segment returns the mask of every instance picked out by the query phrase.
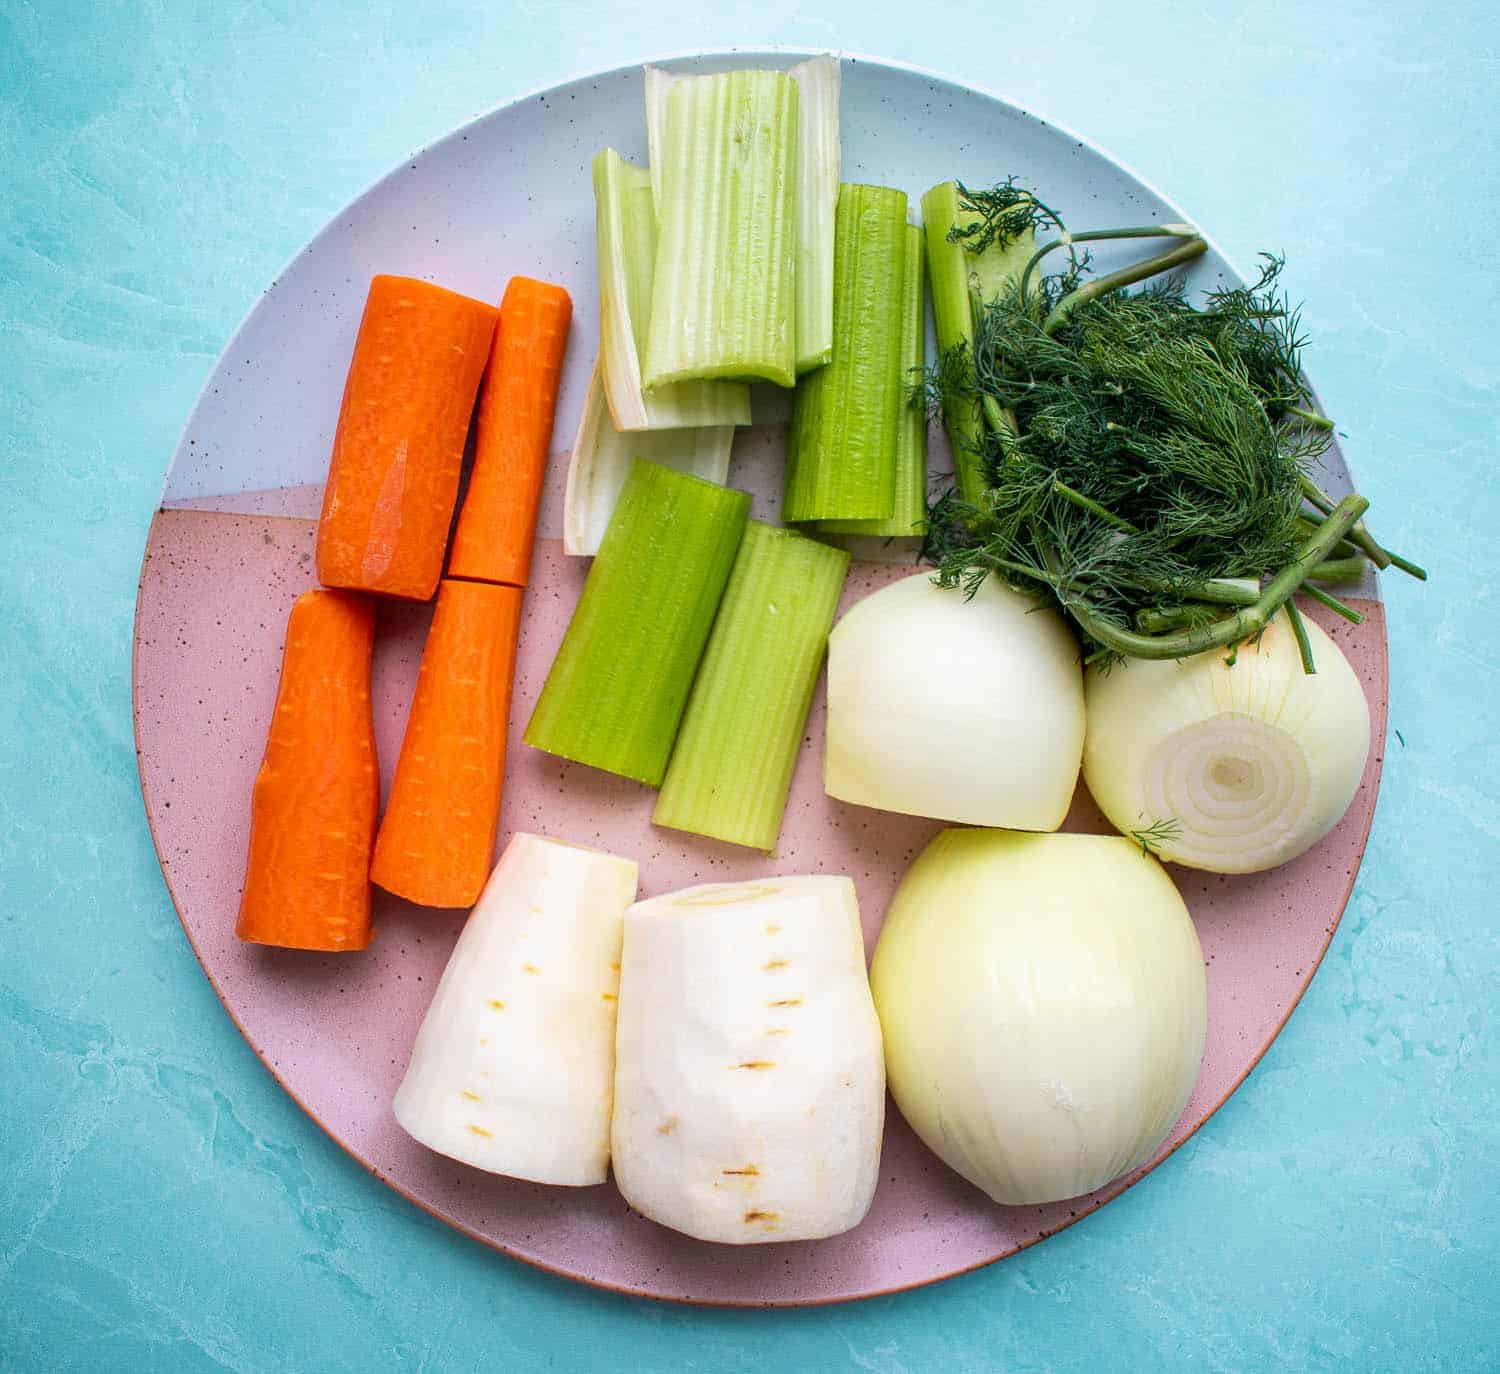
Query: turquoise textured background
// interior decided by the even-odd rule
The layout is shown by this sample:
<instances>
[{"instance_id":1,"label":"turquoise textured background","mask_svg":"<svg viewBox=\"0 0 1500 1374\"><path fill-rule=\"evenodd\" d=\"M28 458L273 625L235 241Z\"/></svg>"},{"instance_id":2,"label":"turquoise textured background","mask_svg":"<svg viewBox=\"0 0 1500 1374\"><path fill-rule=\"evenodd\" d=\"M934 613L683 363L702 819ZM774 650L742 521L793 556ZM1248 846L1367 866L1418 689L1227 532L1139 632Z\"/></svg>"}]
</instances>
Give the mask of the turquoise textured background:
<instances>
[{"instance_id":1,"label":"turquoise textured background","mask_svg":"<svg viewBox=\"0 0 1500 1374\"><path fill-rule=\"evenodd\" d=\"M0 843L0 1371L685 1370L1478 1369L1500 1365L1497 1014L1500 991L1500 660L1492 535L1500 516L1495 224L1500 208L1498 24L1488 4L1231 3L1013 5L842 3L815 19L785 0L634 6L398 0L0 0ZM589 69L687 45L820 44L907 59L989 86L1100 141L1188 208L1243 263L1264 245L1284 250L1315 341L1310 363L1385 539L1433 567L1427 588L1390 577L1393 730L1371 846L1344 924L1300 1011L1238 1095L1163 1168L1101 1213L1017 1259L926 1291L821 1312L745 1313L686 1310L592 1292L526 1269L450 1233L369 1178L297 1111L238 1037L195 962L165 894L138 800L128 694L133 599L140 554L168 454L217 350L279 266L353 194L412 149L512 94Z\"/></svg>"}]
</instances>

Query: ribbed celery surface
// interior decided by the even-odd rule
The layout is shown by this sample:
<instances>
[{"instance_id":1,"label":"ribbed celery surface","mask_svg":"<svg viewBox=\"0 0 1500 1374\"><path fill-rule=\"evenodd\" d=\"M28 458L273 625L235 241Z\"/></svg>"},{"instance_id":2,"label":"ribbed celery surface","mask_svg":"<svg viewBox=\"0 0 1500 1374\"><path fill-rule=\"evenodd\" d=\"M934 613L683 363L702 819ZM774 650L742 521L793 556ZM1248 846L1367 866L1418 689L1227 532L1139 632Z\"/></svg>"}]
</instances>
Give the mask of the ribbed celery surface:
<instances>
[{"instance_id":1,"label":"ribbed celery surface","mask_svg":"<svg viewBox=\"0 0 1500 1374\"><path fill-rule=\"evenodd\" d=\"M831 533L886 537L919 536L924 532L927 506L926 408L920 399L913 405L911 392L921 384L925 362L924 236L921 228L908 224L904 230L905 248L902 283L901 356L901 407L896 437L894 514L886 520L820 522L822 530Z\"/></svg>"},{"instance_id":2,"label":"ribbed celery surface","mask_svg":"<svg viewBox=\"0 0 1500 1374\"><path fill-rule=\"evenodd\" d=\"M646 345L657 247L657 230L650 176L609 148L596 155L593 164L601 317L600 346L605 388L614 428L620 432L751 423L748 387L740 383L699 381L661 388L647 395L642 389L641 362Z\"/></svg>"},{"instance_id":3,"label":"ribbed celery surface","mask_svg":"<svg viewBox=\"0 0 1500 1374\"><path fill-rule=\"evenodd\" d=\"M747 521L749 495L639 460L632 467L524 737L533 747L655 786L663 779L689 691Z\"/></svg>"},{"instance_id":4,"label":"ribbed celery surface","mask_svg":"<svg viewBox=\"0 0 1500 1374\"><path fill-rule=\"evenodd\" d=\"M775 846L821 662L847 570L848 554L789 530L749 521L692 692L653 817L654 823L768 851Z\"/></svg>"},{"instance_id":5,"label":"ribbed celery surface","mask_svg":"<svg viewBox=\"0 0 1500 1374\"><path fill-rule=\"evenodd\" d=\"M904 192L883 187L847 184L840 188L835 224L834 291L834 357L828 365L802 378L795 394L788 443L782 516L786 521L887 520L894 516L897 433L908 384L902 374L901 351L907 198Z\"/></svg>"},{"instance_id":6,"label":"ribbed celery surface","mask_svg":"<svg viewBox=\"0 0 1500 1374\"><path fill-rule=\"evenodd\" d=\"M994 244L978 255L948 237L953 228L969 226L980 218L977 213L960 209L957 183L948 180L933 187L922 196L921 205L926 234L926 255L939 356L962 344L973 345L972 287L987 302L1016 280L1035 250L1034 234L1029 227L1003 247ZM976 504L982 499L984 484L975 453L975 438L980 421L976 404L971 414L955 414L953 406L945 418L953 452L957 488L963 499Z\"/></svg>"},{"instance_id":7,"label":"ribbed celery surface","mask_svg":"<svg viewBox=\"0 0 1500 1374\"><path fill-rule=\"evenodd\" d=\"M643 382L648 393L663 385L701 378L760 379L791 387L796 377L795 276L797 234L794 203L798 139L797 84L784 72L738 71L673 80L668 90L658 218L659 236Z\"/></svg>"},{"instance_id":8,"label":"ribbed celery surface","mask_svg":"<svg viewBox=\"0 0 1500 1374\"><path fill-rule=\"evenodd\" d=\"M595 556L634 460L639 458L722 485L726 482L735 430L730 426L659 429L622 433L614 429L605 401L600 366L596 361L571 451L564 505L564 550L568 555Z\"/></svg>"},{"instance_id":9,"label":"ribbed celery surface","mask_svg":"<svg viewBox=\"0 0 1500 1374\"><path fill-rule=\"evenodd\" d=\"M795 65L790 73L799 90L799 147L796 202L797 228L796 303L796 369L799 375L829 362L833 351L833 295L834 227L840 177L840 71L838 59L826 54Z\"/></svg>"}]
</instances>

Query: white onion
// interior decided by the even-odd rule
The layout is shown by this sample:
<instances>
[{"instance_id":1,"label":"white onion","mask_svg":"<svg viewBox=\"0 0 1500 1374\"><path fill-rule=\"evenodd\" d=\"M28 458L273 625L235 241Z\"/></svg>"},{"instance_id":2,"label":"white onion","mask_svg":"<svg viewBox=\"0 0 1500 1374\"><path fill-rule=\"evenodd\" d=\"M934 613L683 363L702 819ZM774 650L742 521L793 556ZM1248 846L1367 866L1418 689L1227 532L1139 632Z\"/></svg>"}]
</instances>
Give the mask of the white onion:
<instances>
[{"instance_id":1,"label":"white onion","mask_svg":"<svg viewBox=\"0 0 1500 1374\"><path fill-rule=\"evenodd\" d=\"M891 584L861 601L835 627L829 639L825 790L833 797L870 807L973 824L1046 831L1058 828L1067 813L1077 779L1084 734L1083 691L1077 644L1059 615L990 577L970 601L958 590L938 588L925 573Z\"/></svg>"},{"instance_id":2,"label":"white onion","mask_svg":"<svg viewBox=\"0 0 1500 1374\"><path fill-rule=\"evenodd\" d=\"M898 1107L923 1142L950 1166L1001 1204L1039 1204L1087 1193L1147 1162L1183 1111L1195 1082L1206 1034L1206 987L1201 949L1186 907L1163 868L1123 837L1019 834L987 830L946 830L929 845L901 883L879 938L870 978L885 1040L888 1081Z\"/></svg>"},{"instance_id":3,"label":"white onion","mask_svg":"<svg viewBox=\"0 0 1500 1374\"><path fill-rule=\"evenodd\" d=\"M1317 672L1305 674L1290 626L1279 615L1255 643L1241 645L1231 667L1222 650L1177 662L1132 660L1087 675L1087 735L1082 769L1091 793L1113 825L1126 834L1161 824L1152 846L1162 858L1196 868L1228 873L1254 872L1279 865L1303 853L1330 831L1348 808L1363 775L1371 735L1368 708L1359 680L1337 645L1312 621L1306 623Z\"/></svg>"}]
</instances>

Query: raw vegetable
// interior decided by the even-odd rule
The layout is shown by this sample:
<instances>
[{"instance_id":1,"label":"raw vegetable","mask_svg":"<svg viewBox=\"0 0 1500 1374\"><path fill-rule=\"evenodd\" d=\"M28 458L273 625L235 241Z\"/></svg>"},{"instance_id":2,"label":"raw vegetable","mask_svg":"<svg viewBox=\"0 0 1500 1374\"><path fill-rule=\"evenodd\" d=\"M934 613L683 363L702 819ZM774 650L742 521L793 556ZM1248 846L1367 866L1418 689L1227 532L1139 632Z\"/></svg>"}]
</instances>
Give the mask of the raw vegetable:
<instances>
[{"instance_id":1,"label":"raw vegetable","mask_svg":"<svg viewBox=\"0 0 1500 1374\"><path fill-rule=\"evenodd\" d=\"M949 180L933 187L921 198L938 358L972 359L975 335L974 302L988 303L1017 281L1034 247L1034 224L1045 211L1025 192L1013 187L998 188L993 195L1010 202L992 213L1007 232L981 244L974 241L972 235L987 219L967 188ZM977 396L959 396L956 387L942 409L952 449L957 492L963 501L978 505L986 486L977 453L982 424Z\"/></svg>"},{"instance_id":2,"label":"raw vegetable","mask_svg":"<svg viewBox=\"0 0 1500 1374\"><path fill-rule=\"evenodd\" d=\"M900 406L895 439L893 515L885 519L854 521L822 521L819 528L828 533L885 538L919 536L924 532L927 507L927 419L924 407L911 403L910 390L925 373L924 254L922 228L906 224L902 298L899 387Z\"/></svg>"},{"instance_id":3,"label":"raw vegetable","mask_svg":"<svg viewBox=\"0 0 1500 1374\"><path fill-rule=\"evenodd\" d=\"M835 245L835 216L840 180L840 72L838 59L824 54L795 65L789 72L798 89L798 150L795 200L797 235L796 282L796 369L799 375L829 362L833 355L833 289Z\"/></svg>"},{"instance_id":4,"label":"raw vegetable","mask_svg":"<svg viewBox=\"0 0 1500 1374\"><path fill-rule=\"evenodd\" d=\"M689 691L747 520L749 496L639 459L633 465L525 734L526 742L536 748L655 786L661 783Z\"/></svg>"},{"instance_id":5,"label":"raw vegetable","mask_svg":"<svg viewBox=\"0 0 1500 1374\"><path fill-rule=\"evenodd\" d=\"M297 597L288 620L281 675L264 754L253 788L246 873L236 930L240 940L290 948L325 951L363 950L371 940L369 865L379 803L379 781L370 689L375 610L366 598L339 591L310 590Z\"/></svg>"},{"instance_id":6,"label":"raw vegetable","mask_svg":"<svg viewBox=\"0 0 1500 1374\"><path fill-rule=\"evenodd\" d=\"M489 353L497 314L492 306L411 278L380 275L372 279L344 391L318 529L316 559L318 580L327 585L417 600L429 600L438 586L457 491L462 458L475 398Z\"/></svg>"},{"instance_id":7,"label":"raw vegetable","mask_svg":"<svg viewBox=\"0 0 1500 1374\"><path fill-rule=\"evenodd\" d=\"M1087 729L1083 767L1089 789L1111 822L1123 832L1152 833L1151 846L1163 859L1216 872L1252 872L1279 865L1304 852L1331 830L1348 808L1363 775L1371 735L1368 708L1359 680L1337 645L1312 621L1300 625L1317 672L1304 673L1297 625L1280 615L1257 639L1239 647L1232 667L1223 654L1204 654L1176 662L1127 661L1104 673L1091 669L1086 679Z\"/></svg>"},{"instance_id":8,"label":"raw vegetable","mask_svg":"<svg viewBox=\"0 0 1500 1374\"><path fill-rule=\"evenodd\" d=\"M553 1185L588 1186L607 1179L622 915L636 895L637 866L633 861L524 833L514 834L460 934L414 1044L410 1063L394 1099L394 1116L406 1132L429 1148L483 1170Z\"/></svg>"},{"instance_id":9,"label":"raw vegetable","mask_svg":"<svg viewBox=\"0 0 1500 1374\"><path fill-rule=\"evenodd\" d=\"M450 577L527 586L536 524L572 310L571 300L564 288L518 275L508 282L478 408L474 457L468 486L454 535L448 571Z\"/></svg>"},{"instance_id":10,"label":"raw vegetable","mask_svg":"<svg viewBox=\"0 0 1500 1374\"><path fill-rule=\"evenodd\" d=\"M676 79L670 84L661 167L662 192L657 205L659 235L643 381L648 393L663 385L699 378L760 379L791 387L796 377L795 282L797 234L794 201L798 139L797 85L785 72L740 71Z\"/></svg>"},{"instance_id":11,"label":"raw vegetable","mask_svg":"<svg viewBox=\"0 0 1500 1374\"><path fill-rule=\"evenodd\" d=\"M982 304L967 345L947 349L933 377L933 392L967 439L968 482L933 510L927 547L945 582L970 585L992 573L1048 597L1077 623L1091 658L1175 658L1244 641L1256 634L1346 538L1390 562L1358 521L1368 503L1354 495L1334 505L1306 473L1331 443L1331 422L1316 414L1302 371L1299 316L1275 286L1282 262L1272 257L1255 286L1209 291L1200 310L1171 278L1130 295L1119 289L1177 268L1206 251L1192 225L1169 223L1060 235L1033 252L1018 282ZM1009 185L966 199L981 217L971 226L928 226L961 254L986 244L1018 250L1017 226L1058 226L1056 214ZM1105 276L1091 277L1077 247L1097 239L1172 239L1167 252ZM1209 592L1223 579L1255 578L1257 589L1237 605ZM1058 276L1038 276L1040 261L1066 246L1071 265ZM1358 613L1320 590L1316 597L1356 621Z\"/></svg>"},{"instance_id":12,"label":"raw vegetable","mask_svg":"<svg viewBox=\"0 0 1500 1374\"><path fill-rule=\"evenodd\" d=\"M658 238L656 217L648 174L607 149L596 155L593 165L601 313L600 360L604 385L614 427L621 432L688 427L750 424L751 415L748 387L738 382L696 381L659 387L648 394L642 390L641 365L646 351Z\"/></svg>"},{"instance_id":13,"label":"raw vegetable","mask_svg":"<svg viewBox=\"0 0 1500 1374\"><path fill-rule=\"evenodd\" d=\"M566 488L564 518L564 551L570 555L594 556L598 550L633 459L639 458L721 485L726 481L735 431L732 425L640 431L623 435L614 428L606 405L597 362L590 382L572 451Z\"/></svg>"},{"instance_id":14,"label":"raw vegetable","mask_svg":"<svg viewBox=\"0 0 1500 1374\"><path fill-rule=\"evenodd\" d=\"M625 913L612 1142L614 1177L627 1202L646 1217L696 1238L734 1244L821 1238L847 1230L864 1218L877 1183L885 1092L880 1032L869 993L854 885L845 877L812 876L698 887L635 904Z\"/></svg>"},{"instance_id":15,"label":"raw vegetable","mask_svg":"<svg viewBox=\"0 0 1500 1374\"><path fill-rule=\"evenodd\" d=\"M894 514L898 430L910 381L902 376L907 197L904 192L883 187L846 184L839 191L834 262L834 359L804 379L796 390L788 439L782 517L788 521L863 519L890 520Z\"/></svg>"},{"instance_id":16,"label":"raw vegetable","mask_svg":"<svg viewBox=\"0 0 1500 1374\"><path fill-rule=\"evenodd\" d=\"M848 554L785 529L750 520L747 526L688 703L653 817L654 823L768 851L775 847L813 693L849 561Z\"/></svg>"},{"instance_id":17,"label":"raw vegetable","mask_svg":"<svg viewBox=\"0 0 1500 1374\"><path fill-rule=\"evenodd\" d=\"M983 584L971 604L960 592L937 587L925 573L893 583L861 601L836 625L829 639L825 789L832 797L870 807L973 824L1046 831L1057 829L1068 810L1077 780L1085 730L1083 686L1076 644L1059 615L997 581Z\"/></svg>"},{"instance_id":18,"label":"raw vegetable","mask_svg":"<svg viewBox=\"0 0 1500 1374\"><path fill-rule=\"evenodd\" d=\"M1186 907L1162 867L1126 838L1075 834L1029 835L987 830L946 830L925 849L899 887L877 943L870 979L884 1034L891 1093L905 1118L933 1153L1000 1204L1043 1204L1088 1193L1144 1164L1156 1152L1191 1097L1206 1037L1206 986L1202 952Z\"/></svg>"},{"instance_id":19,"label":"raw vegetable","mask_svg":"<svg viewBox=\"0 0 1500 1374\"><path fill-rule=\"evenodd\" d=\"M500 809L512 681L523 593L519 587L445 579L441 584L390 793L378 834L370 876L382 888L419 904L438 907L468 907L479 897L492 863Z\"/></svg>"}]
</instances>

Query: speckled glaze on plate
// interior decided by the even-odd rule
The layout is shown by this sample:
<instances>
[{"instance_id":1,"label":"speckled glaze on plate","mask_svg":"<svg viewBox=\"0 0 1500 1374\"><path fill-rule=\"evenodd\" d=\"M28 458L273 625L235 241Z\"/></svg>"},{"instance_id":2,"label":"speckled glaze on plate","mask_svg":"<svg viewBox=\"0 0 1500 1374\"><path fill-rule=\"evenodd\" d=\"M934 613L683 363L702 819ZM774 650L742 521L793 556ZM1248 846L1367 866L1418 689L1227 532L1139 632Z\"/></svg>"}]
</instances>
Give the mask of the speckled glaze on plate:
<instances>
[{"instance_id":1,"label":"speckled glaze on plate","mask_svg":"<svg viewBox=\"0 0 1500 1374\"><path fill-rule=\"evenodd\" d=\"M274 696L286 615L294 595L311 584L314 522L345 370L368 279L376 271L408 273L493 300L516 271L565 282L578 307L557 428L560 445L573 434L597 334L588 159L603 145L644 158L638 63L505 105L409 160L340 214L271 285L224 352L183 434L145 553L137 611L134 679L137 744L147 813L173 900L204 969L247 1040L306 1112L373 1173L435 1216L507 1254L580 1281L668 1300L745 1305L793 1305L854 1299L933 1281L1007 1256L1098 1208L1157 1165L1227 1098L1269 1045L1314 973L1347 901L1373 812L1385 732L1386 654L1383 612L1369 585L1357 601L1367 618L1358 628L1308 608L1348 652L1370 699L1374 743L1361 790L1339 828L1309 855L1275 872L1239 879L1177 871L1209 964L1209 1034L1202 1073L1189 1106L1156 1159L1134 1175L1086 1198L1045 1207L998 1208L928 1154L891 1110L876 1202L862 1226L830 1241L735 1248L692 1242L630 1213L613 1188L553 1189L492 1177L424 1151L398 1129L388 1107L416 1029L464 914L418 909L377 892L377 940L365 955L313 956L240 945L233 936L248 825L249 794ZM848 871L857 883L868 945L906 863L940 826L833 802L821 793L821 701L815 705L778 855L767 857L651 827L652 792L527 749L519 738L582 581L584 565L560 552L564 452L552 461L520 646L501 841L521 827L638 857L644 896L703 879L805 871ZM1077 227L1186 216L1085 141L999 100L899 65L844 59L844 178L903 186L913 197L947 174L982 182L1013 171L1040 186ZM386 783L396 756L430 608L381 606L375 670L377 733ZM756 515L774 519L782 431L777 396L757 397L757 425L739 434L730 480L753 491ZM791 62L802 53L746 51L665 59L683 70ZM857 563L844 606L907 569ZM1237 275L1214 249L1189 278L1202 286ZM1106 829L1081 788L1067 828ZM1348 485L1340 458L1329 485Z\"/></svg>"}]
</instances>

